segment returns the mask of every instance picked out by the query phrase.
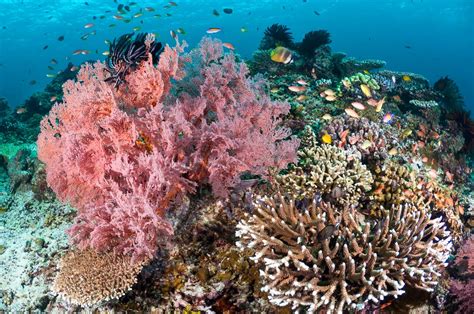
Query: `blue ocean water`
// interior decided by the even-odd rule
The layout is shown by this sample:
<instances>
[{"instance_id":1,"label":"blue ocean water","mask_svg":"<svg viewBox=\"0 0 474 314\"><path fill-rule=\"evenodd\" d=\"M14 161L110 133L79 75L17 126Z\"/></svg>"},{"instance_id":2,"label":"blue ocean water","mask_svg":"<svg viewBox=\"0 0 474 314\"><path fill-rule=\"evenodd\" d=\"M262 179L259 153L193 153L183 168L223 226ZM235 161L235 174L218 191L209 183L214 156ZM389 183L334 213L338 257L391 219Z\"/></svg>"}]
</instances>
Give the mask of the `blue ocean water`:
<instances>
[{"instance_id":1,"label":"blue ocean water","mask_svg":"<svg viewBox=\"0 0 474 314\"><path fill-rule=\"evenodd\" d=\"M169 1L139 1L130 7L132 13L139 12L139 8L150 7L154 10L143 10L143 15L127 23L113 18L119 3L126 5L133 1L85 0L0 0L0 96L6 97L12 107L17 106L34 92L42 90L49 80L46 75L64 69L68 62L78 64L85 60L105 59L101 53L108 49L103 40L110 40L137 27L141 28L140 32L155 32L160 41L171 42L169 31L182 28L185 33L178 35L193 47L201 38L209 27L219 27L223 30L215 36L236 46L236 52L248 59L257 47L265 28L274 23L286 24L291 30L296 41L300 40L307 31L326 28L331 34L333 51L342 51L356 58L373 58L387 61L387 69L414 72L424 75L433 83L439 78L446 75L457 81L469 110L474 109L474 0L346 0L224 1L176 0L177 6L169 5ZM86 49L92 51L90 55L71 55L75 49ZM230 8L234 11L230 14L223 13L223 8ZM93 28L83 28L86 23L94 23ZM84 40L80 37L95 31ZM59 64L51 64L53 57ZM249 31L240 32L243 26ZM213 15L213 10L218 12L219 16ZM57 40L64 35L64 41Z\"/></svg>"}]
</instances>

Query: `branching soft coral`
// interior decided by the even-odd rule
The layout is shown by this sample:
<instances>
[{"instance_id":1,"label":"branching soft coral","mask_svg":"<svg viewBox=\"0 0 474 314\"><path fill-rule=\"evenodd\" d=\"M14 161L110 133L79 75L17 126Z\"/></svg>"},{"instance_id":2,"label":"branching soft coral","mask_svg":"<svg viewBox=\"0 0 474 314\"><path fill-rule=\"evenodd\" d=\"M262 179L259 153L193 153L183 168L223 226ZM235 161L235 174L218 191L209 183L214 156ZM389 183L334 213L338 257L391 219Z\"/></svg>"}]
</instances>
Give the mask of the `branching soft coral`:
<instances>
[{"instance_id":1,"label":"branching soft coral","mask_svg":"<svg viewBox=\"0 0 474 314\"><path fill-rule=\"evenodd\" d=\"M162 236L172 234L171 225L163 218L166 210L183 195L194 191L198 184L211 184L215 196L226 197L233 186L240 182L240 175L245 172L265 176L270 173L271 168L281 169L296 159L297 139L286 140L290 130L278 127L281 115L289 112L288 104L271 102L263 90L261 81L253 81L248 78L245 63L237 63L233 54L223 55L221 42L204 39L198 49L180 58L184 46L165 47L156 68L150 56L126 76L124 82L117 88L107 80L107 72L103 63L87 64L81 68L76 82L70 81L64 85L64 103L56 104L42 122L38 143L39 157L46 165L48 183L62 201L66 201L79 208L79 216L70 231L71 239L81 247L132 255L135 261L152 257ZM147 37L148 46L151 39Z\"/></svg>"}]
</instances>

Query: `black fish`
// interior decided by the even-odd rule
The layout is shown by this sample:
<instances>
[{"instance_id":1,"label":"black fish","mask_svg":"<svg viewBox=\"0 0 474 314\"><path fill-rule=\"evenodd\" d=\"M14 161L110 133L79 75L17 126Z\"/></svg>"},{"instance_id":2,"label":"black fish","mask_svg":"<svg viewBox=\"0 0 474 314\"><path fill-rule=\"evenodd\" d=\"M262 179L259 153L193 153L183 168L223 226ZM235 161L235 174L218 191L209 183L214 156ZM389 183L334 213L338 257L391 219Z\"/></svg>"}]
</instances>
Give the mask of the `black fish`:
<instances>
[{"instance_id":1,"label":"black fish","mask_svg":"<svg viewBox=\"0 0 474 314\"><path fill-rule=\"evenodd\" d=\"M84 4L88 6L90 4L88 2L84 2Z\"/></svg>"},{"instance_id":2,"label":"black fish","mask_svg":"<svg viewBox=\"0 0 474 314\"><path fill-rule=\"evenodd\" d=\"M319 232L317 237L319 241L323 241L330 238L334 233L336 229L337 228L333 225L328 225Z\"/></svg>"},{"instance_id":3,"label":"black fish","mask_svg":"<svg viewBox=\"0 0 474 314\"><path fill-rule=\"evenodd\" d=\"M38 82L35 80L33 80L29 82L30 85L34 85Z\"/></svg>"},{"instance_id":4,"label":"black fish","mask_svg":"<svg viewBox=\"0 0 474 314\"><path fill-rule=\"evenodd\" d=\"M43 50L46 50L48 47L48 45L45 45L43 48Z\"/></svg>"},{"instance_id":5,"label":"black fish","mask_svg":"<svg viewBox=\"0 0 474 314\"><path fill-rule=\"evenodd\" d=\"M233 13L233 9L229 8L225 8L224 7L223 12L227 14L232 14Z\"/></svg>"},{"instance_id":6,"label":"black fish","mask_svg":"<svg viewBox=\"0 0 474 314\"><path fill-rule=\"evenodd\" d=\"M59 36L57 40L59 41L63 41L64 40L64 36L62 35L60 36Z\"/></svg>"},{"instance_id":7,"label":"black fish","mask_svg":"<svg viewBox=\"0 0 474 314\"><path fill-rule=\"evenodd\" d=\"M411 49L412 47L408 45L403 46L407 49Z\"/></svg>"},{"instance_id":8,"label":"black fish","mask_svg":"<svg viewBox=\"0 0 474 314\"><path fill-rule=\"evenodd\" d=\"M218 16L220 15L218 11L215 9L213 11L213 15Z\"/></svg>"},{"instance_id":9,"label":"black fish","mask_svg":"<svg viewBox=\"0 0 474 314\"><path fill-rule=\"evenodd\" d=\"M314 13L315 15L320 16L320 13L318 11L314 11Z\"/></svg>"}]
</instances>

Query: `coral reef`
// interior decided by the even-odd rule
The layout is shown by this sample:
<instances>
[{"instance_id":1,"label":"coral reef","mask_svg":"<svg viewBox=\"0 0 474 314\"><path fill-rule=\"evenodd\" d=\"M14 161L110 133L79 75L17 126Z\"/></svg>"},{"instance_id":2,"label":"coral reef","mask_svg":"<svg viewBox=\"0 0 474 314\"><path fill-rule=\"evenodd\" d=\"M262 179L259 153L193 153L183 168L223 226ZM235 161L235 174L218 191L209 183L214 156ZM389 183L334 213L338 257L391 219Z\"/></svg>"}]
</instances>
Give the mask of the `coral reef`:
<instances>
[{"instance_id":1,"label":"coral reef","mask_svg":"<svg viewBox=\"0 0 474 314\"><path fill-rule=\"evenodd\" d=\"M444 77L433 86L421 75L382 69L386 63L380 60L359 60L330 49L328 32L309 32L298 45L286 26L276 24L268 28L262 46L246 64L219 41L205 37L196 49L184 54L185 45L174 36L177 46L161 48L152 35L125 35L115 41L107 62L84 63L79 71L71 64L42 92L35 94L14 111L0 98L0 220L0 311L65 312L83 311L217 313L358 312L470 312L472 235L468 236L474 226L473 159L468 155L473 143L474 127L454 81ZM269 53L279 44L291 49L293 63L284 64L272 61ZM38 122L44 113L37 155L34 142L39 131Z\"/></svg>"},{"instance_id":2,"label":"coral reef","mask_svg":"<svg viewBox=\"0 0 474 314\"><path fill-rule=\"evenodd\" d=\"M396 297L404 293L404 285L410 285L423 290L432 291L435 286L451 250L451 242L449 234L440 218L432 219L427 209L408 205L393 206L385 211L382 220L372 222L351 207L334 208L329 204L315 200L310 205L299 207L292 197L288 200L278 194L273 197L256 197L254 201L256 208L254 214L250 215L238 224L236 234L240 239L237 245L242 248L252 248L255 252L253 259L262 262L263 266L260 274L265 284L263 288L269 295L270 302L281 306L292 305L293 309L304 307L311 312L324 308L329 312L341 312L350 308L362 309L369 302L377 303L390 296Z\"/></svg>"}]
</instances>

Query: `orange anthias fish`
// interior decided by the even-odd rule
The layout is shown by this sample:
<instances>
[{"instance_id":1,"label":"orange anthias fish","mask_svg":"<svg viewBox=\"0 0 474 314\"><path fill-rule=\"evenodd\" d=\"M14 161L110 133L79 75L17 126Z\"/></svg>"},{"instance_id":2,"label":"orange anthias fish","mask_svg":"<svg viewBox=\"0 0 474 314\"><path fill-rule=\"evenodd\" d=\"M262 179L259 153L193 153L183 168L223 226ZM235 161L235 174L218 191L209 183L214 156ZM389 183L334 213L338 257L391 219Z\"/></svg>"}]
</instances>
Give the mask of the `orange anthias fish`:
<instances>
[{"instance_id":1,"label":"orange anthias fish","mask_svg":"<svg viewBox=\"0 0 474 314\"><path fill-rule=\"evenodd\" d=\"M298 82L297 83L301 85L308 85L308 84L305 80L301 79L296 81Z\"/></svg>"},{"instance_id":2,"label":"orange anthias fish","mask_svg":"<svg viewBox=\"0 0 474 314\"><path fill-rule=\"evenodd\" d=\"M355 108L359 110L364 110L366 109L364 105L358 102L352 102L351 105Z\"/></svg>"},{"instance_id":3,"label":"orange anthias fish","mask_svg":"<svg viewBox=\"0 0 474 314\"><path fill-rule=\"evenodd\" d=\"M234 50L235 48L233 45L233 44L226 42L224 44L223 42L223 47L227 48L231 50Z\"/></svg>"},{"instance_id":4,"label":"orange anthias fish","mask_svg":"<svg viewBox=\"0 0 474 314\"><path fill-rule=\"evenodd\" d=\"M345 111L350 117L356 118L360 118L359 114L354 110L351 108L346 108Z\"/></svg>"},{"instance_id":5,"label":"orange anthias fish","mask_svg":"<svg viewBox=\"0 0 474 314\"><path fill-rule=\"evenodd\" d=\"M302 92L306 90L306 87L304 86L289 86L288 89L293 92Z\"/></svg>"},{"instance_id":6,"label":"orange anthias fish","mask_svg":"<svg viewBox=\"0 0 474 314\"><path fill-rule=\"evenodd\" d=\"M209 28L206 32L206 33L211 34L217 33L221 31L221 28Z\"/></svg>"}]
</instances>

